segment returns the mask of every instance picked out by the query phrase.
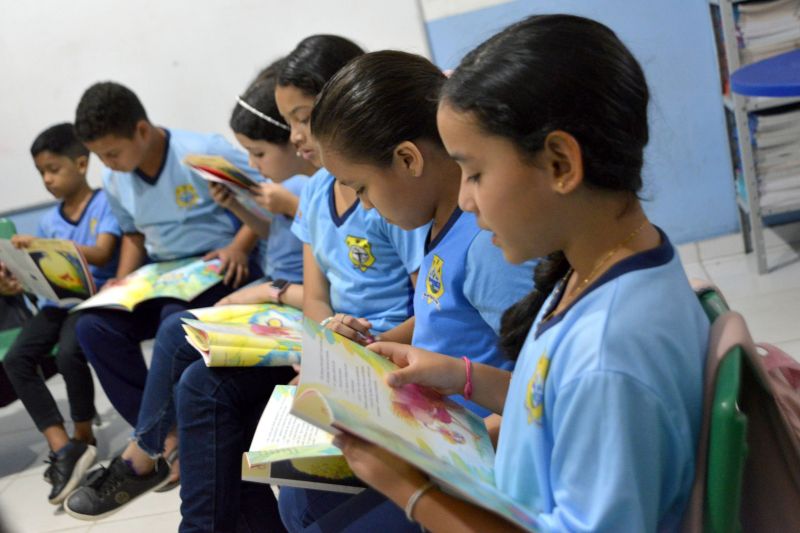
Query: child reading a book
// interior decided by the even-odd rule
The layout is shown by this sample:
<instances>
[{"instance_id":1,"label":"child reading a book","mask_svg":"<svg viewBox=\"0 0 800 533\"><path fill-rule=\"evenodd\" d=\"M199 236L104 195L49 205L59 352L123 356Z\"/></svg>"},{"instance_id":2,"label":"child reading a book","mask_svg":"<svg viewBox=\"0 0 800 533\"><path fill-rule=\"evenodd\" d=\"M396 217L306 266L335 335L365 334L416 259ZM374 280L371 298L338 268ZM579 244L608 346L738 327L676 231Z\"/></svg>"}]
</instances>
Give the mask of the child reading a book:
<instances>
[{"instance_id":1,"label":"child reading a book","mask_svg":"<svg viewBox=\"0 0 800 533\"><path fill-rule=\"evenodd\" d=\"M255 258L249 255L258 238L249 228L241 227L233 217L211 199L206 182L182 163L184 156L190 153L221 155L241 168L248 169L244 155L219 136L158 127L151 123L139 99L130 89L111 81L92 85L83 95L77 108L75 126L78 138L105 163L103 182L113 211L123 231L117 278L125 277L148 261L158 262L207 254L206 258L219 257L226 278L188 303L171 299L158 299L143 303L131 313L91 309L83 313L77 324L78 339L115 409L132 425L136 424L147 372L139 342L154 336L160 323L172 313L189 308L211 305L243 282L261 274Z\"/></svg>"},{"instance_id":2,"label":"child reading a book","mask_svg":"<svg viewBox=\"0 0 800 533\"><path fill-rule=\"evenodd\" d=\"M339 185L327 170L321 168L311 179L303 191L293 230L304 243L303 310L313 320L322 321L338 312L368 320L373 325L373 333L399 339L404 333L397 329L411 314L412 277L419 267L425 231L408 232L389 224L374 211L366 211L352 191ZM182 499L182 531L219 531L234 530L237 520L245 521L255 530L278 531L282 528L272 493L262 493L261 502L253 499L256 489L250 484L247 491L241 491L241 454L246 451L273 385L290 377L270 368L231 369L211 369L198 362L191 365L182 376L176 395L180 442L199 443L181 451ZM290 140L305 160L319 167L319 159L307 124L315 98L329 78L350 60L364 52L349 40L329 35L317 35L305 39L288 55L278 75L275 97L280 113L291 127ZM210 433L217 444L199 445L207 440Z\"/></svg>"},{"instance_id":3,"label":"child reading a book","mask_svg":"<svg viewBox=\"0 0 800 533\"><path fill-rule=\"evenodd\" d=\"M299 197L310 176L316 169L310 162L299 157L289 140L290 129L278 112L274 97L275 77L282 61L277 61L261 72L243 95L239 97L230 119L230 126L236 138L249 155L249 164L270 181L260 183L254 194L257 202L273 214L272 220L268 222L254 215L238 202L225 186L210 183L213 199L235 214L266 241L266 249L264 273L270 282L241 289L225 297L216 304L284 303L302 309L302 283L303 261L302 243L290 230L299 202Z\"/></svg>"},{"instance_id":4,"label":"child reading a book","mask_svg":"<svg viewBox=\"0 0 800 533\"><path fill-rule=\"evenodd\" d=\"M5 357L4 366L12 386L36 425L43 434L51 450L44 478L53 485L48 498L51 504L59 504L76 486L94 460L96 452L92 424L95 414L93 380L88 364L75 336L75 325L79 315L48 301L40 302L40 311L27 321ZM27 247L34 238L64 239L74 241L89 264L96 287L100 287L116 272L120 229L113 215L104 191L91 189L86 180L89 151L77 140L72 124L64 123L47 128L34 140L30 151L45 187L60 202L41 218L36 236L16 235L11 241L18 247ZM69 437L61 414L38 369L41 362L51 356L54 346L57 366L65 381L73 426L73 438ZM8 275L0 270L0 277Z\"/></svg>"},{"instance_id":5,"label":"child reading a book","mask_svg":"<svg viewBox=\"0 0 800 533\"><path fill-rule=\"evenodd\" d=\"M446 394L470 393L474 401L503 415L495 464L495 486L530 512L544 531L677 531L693 482L696 444L702 416L703 373L709 324L685 277L677 253L664 233L649 222L638 199L644 148L648 139L647 111L648 89L640 65L612 31L596 22L573 15L532 16L502 31L468 54L442 89L437 122L444 145L463 170L459 204L489 229L508 260L516 263L536 256L549 256L536 269L536 289L503 316L502 345L517 362L514 373L481 364L466 366L463 361L400 344L378 343L370 347L403 367L389 374L386 382L395 387L414 382ZM401 507L409 518L431 531L507 531L512 527L493 513L454 498L436 488L424 474L380 448L347 435L337 440L354 472Z\"/></svg>"},{"instance_id":6,"label":"child reading a book","mask_svg":"<svg viewBox=\"0 0 800 533\"><path fill-rule=\"evenodd\" d=\"M182 318L194 318L191 313L185 311L172 314L162 322L156 335L152 357L132 442L111 462L128 463L137 476L119 474L126 482L118 488L127 492L133 499L164 483L163 477L148 476L156 468L176 419L173 389L186 367L200 358L197 350L185 341ZM276 71L279 61L263 70L240 99L249 109L237 103L231 116L230 124L237 138L250 154L250 164L265 176L287 187L284 191L289 195L299 194L308 179L303 173L314 169L311 164L297 156L289 143L289 129L277 111L274 96ZM211 184L214 199L255 229L265 230L268 236L265 271L272 281L242 288L220 300L216 305L272 302L302 307L302 244L291 232L290 226L293 216L277 213L266 227L229 194L224 186ZM97 491L86 487L66 504L68 511L89 516L119 509L121 505L110 497L100 501ZM177 478L176 451L170 461L173 465L173 480ZM276 374L285 373L284 379L289 380L290 370L276 370ZM94 509L85 513L89 498L95 504ZM276 281L286 283L279 292L275 285Z\"/></svg>"},{"instance_id":7,"label":"child reading a book","mask_svg":"<svg viewBox=\"0 0 800 533\"><path fill-rule=\"evenodd\" d=\"M332 78L317 99L310 122L325 166L336 175L339 182L355 190L364 206L375 209L387 219L407 230L431 224L425 243L421 270L424 275L415 289L413 345L425 349L509 370L514 362L504 356L497 345L501 314L532 289L533 263L515 266L504 261L501 250L491 242L492 234L479 228L475 215L458 208L460 168L444 149L436 126L437 96L446 76L426 58L402 52L388 51L369 53L351 61ZM346 520L354 520L359 510L367 511L377 500L371 495L352 496L283 487L280 500L281 512L289 530L299 529L347 501ZM377 521L368 524L365 517L358 518L361 529L372 530L394 513L403 518L395 504L389 503L368 511ZM456 400L483 417L491 412L458 396ZM337 328L338 332L350 337L346 328ZM367 500L369 505L358 506L357 500Z\"/></svg>"}]
</instances>

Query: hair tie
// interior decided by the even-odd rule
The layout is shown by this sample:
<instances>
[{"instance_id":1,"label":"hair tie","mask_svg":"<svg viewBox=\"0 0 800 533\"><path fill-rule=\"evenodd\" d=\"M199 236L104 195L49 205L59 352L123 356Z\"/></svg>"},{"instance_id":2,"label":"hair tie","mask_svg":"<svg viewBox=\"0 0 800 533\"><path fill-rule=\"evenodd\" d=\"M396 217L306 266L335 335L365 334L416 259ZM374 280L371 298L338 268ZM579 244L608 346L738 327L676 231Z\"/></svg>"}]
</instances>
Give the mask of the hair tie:
<instances>
[{"instance_id":1,"label":"hair tie","mask_svg":"<svg viewBox=\"0 0 800 533\"><path fill-rule=\"evenodd\" d=\"M237 99L237 103L242 107L258 117L277 127L287 131L291 131L290 127L267 115L258 110L249 104L240 96Z\"/></svg>"}]
</instances>

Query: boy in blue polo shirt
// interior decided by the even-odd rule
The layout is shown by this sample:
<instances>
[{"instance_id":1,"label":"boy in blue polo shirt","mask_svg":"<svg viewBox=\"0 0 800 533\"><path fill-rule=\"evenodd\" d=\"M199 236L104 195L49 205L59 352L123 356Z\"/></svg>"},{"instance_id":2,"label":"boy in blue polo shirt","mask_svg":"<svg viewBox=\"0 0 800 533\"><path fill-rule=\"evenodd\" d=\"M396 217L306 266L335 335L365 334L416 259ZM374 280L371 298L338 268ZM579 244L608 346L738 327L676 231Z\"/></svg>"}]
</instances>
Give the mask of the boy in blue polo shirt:
<instances>
[{"instance_id":1,"label":"boy in blue polo shirt","mask_svg":"<svg viewBox=\"0 0 800 533\"><path fill-rule=\"evenodd\" d=\"M75 336L75 325L79 315L46 300L37 314L27 321L6 356L4 366L15 391L38 428L45 436L51 451L45 479L53 484L48 500L53 504L59 504L75 487L94 460L95 451L92 421L95 415L93 382L90 369ZM76 139L72 124L64 123L52 127L39 134L31 148L31 154L48 191L61 201L44 215L40 222L36 237L73 240L89 262L96 287L101 287L116 271L120 229L112 214L104 191L91 189L86 181L89 151ZM56 343L58 347L56 354L57 366L65 381L74 429L72 440L67 433L62 416L38 369L39 364L50 355ZM11 241L18 247L26 247L34 237L17 234Z\"/></svg>"},{"instance_id":2,"label":"boy in blue polo shirt","mask_svg":"<svg viewBox=\"0 0 800 533\"><path fill-rule=\"evenodd\" d=\"M160 323L173 312L211 305L242 283L260 275L260 269L251 254L258 237L212 200L207 184L182 163L185 155L195 153L221 155L242 169L249 169L246 157L220 136L158 127L150 122L140 101L130 89L111 81L92 85L83 95L76 111L75 129L79 139L105 163L103 181L113 211L119 221L123 233L118 278L129 274L147 261L165 261L194 256L219 257L226 275L224 281L187 303L173 300L158 300L141 305L132 314L109 310L92 310L84 313L77 326L78 339L114 407L133 426L136 422L146 380L147 370L139 342L154 336ZM260 180L255 172L250 171L253 180Z\"/></svg>"}]
</instances>

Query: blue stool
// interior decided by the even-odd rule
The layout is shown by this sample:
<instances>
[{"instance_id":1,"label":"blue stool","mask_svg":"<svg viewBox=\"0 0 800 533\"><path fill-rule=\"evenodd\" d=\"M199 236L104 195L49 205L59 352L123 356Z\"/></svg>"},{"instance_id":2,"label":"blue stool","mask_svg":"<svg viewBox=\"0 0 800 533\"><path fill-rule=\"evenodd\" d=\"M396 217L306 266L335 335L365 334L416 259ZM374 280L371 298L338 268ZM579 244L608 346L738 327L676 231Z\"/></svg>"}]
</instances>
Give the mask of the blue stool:
<instances>
[{"instance_id":1,"label":"blue stool","mask_svg":"<svg viewBox=\"0 0 800 533\"><path fill-rule=\"evenodd\" d=\"M763 60L738 69L730 76L731 91L747 96L784 97L800 96L800 49L798 49L769 58Z\"/></svg>"}]
</instances>

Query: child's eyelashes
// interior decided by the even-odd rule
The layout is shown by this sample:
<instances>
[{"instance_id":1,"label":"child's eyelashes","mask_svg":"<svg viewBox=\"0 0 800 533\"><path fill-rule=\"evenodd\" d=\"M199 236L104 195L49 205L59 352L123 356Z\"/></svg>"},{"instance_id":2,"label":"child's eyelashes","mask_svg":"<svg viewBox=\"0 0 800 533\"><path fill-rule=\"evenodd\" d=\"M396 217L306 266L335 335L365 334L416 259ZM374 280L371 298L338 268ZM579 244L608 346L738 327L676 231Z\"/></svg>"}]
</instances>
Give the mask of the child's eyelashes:
<instances>
[{"instance_id":1,"label":"child's eyelashes","mask_svg":"<svg viewBox=\"0 0 800 533\"><path fill-rule=\"evenodd\" d=\"M480 173L476 173L471 175L470 174L467 178L467 181L472 182L478 182L480 178L481 174Z\"/></svg>"}]
</instances>

